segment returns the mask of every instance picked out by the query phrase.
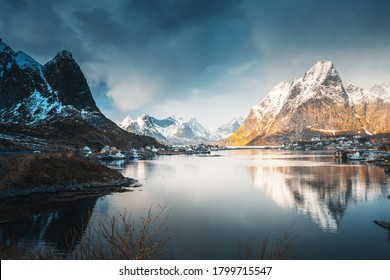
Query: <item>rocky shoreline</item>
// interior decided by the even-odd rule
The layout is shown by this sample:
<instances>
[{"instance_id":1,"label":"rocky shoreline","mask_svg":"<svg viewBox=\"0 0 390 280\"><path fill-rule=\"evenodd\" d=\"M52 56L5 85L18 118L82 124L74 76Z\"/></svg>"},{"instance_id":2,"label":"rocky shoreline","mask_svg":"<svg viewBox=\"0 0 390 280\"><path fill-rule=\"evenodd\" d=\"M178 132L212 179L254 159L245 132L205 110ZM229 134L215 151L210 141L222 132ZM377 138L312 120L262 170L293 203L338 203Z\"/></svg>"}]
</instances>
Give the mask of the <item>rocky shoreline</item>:
<instances>
[{"instance_id":1,"label":"rocky shoreline","mask_svg":"<svg viewBox=\"0 0 390 280\"><path fill-rule=\"evenodd\" d=\"M114 192L119 192L130 191L135 187L140 186L136 180L125 177L118 172L100 164L76 156L60 155L53 155L49 154L43 155L27 154L25 155L20 155L0 156L0 196L0 200L12 198L21 198L29 200L34 196L45 194L53 194L56 199L78 200L82 198L105 195Z\"/></svg>"}]
</instances>

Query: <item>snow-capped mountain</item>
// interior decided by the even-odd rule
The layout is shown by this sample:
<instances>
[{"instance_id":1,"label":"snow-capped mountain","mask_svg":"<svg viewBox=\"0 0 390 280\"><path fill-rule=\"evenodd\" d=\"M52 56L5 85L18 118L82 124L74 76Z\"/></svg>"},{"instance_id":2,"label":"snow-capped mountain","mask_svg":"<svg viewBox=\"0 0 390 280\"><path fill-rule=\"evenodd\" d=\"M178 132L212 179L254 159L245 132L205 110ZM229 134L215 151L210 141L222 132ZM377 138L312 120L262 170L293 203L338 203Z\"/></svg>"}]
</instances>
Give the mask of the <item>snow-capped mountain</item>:
<instances>
[{"instance_id":1,"label":"snow-capped mountain","mask_svg":"<svg viewBox=\"0 0 390 280\"><path fill-rule=\"evenodd\" d=\"M14 142L18 139L28 139L32 137L43 146L56 146L71 145L75 146L88 145L95 147L106 145L122 146L143 145L143 141L159 145L154 139L144 138L125 132L101 113L94 100L86 80L79 66L68 51L62 51L57 54L54 59L42 65L22 51L15 52L0 39L0 142ZM29 146L28 140L22 146Z\"/></svg>"},{"instance_id":2,"label":"snow-capped mountain","mask_svg":"<svg viewBox=\"0 0 390 280\"><path fill-rule=\"evenodd\" d=\"M194 118L187 122L186 122L181 118L177 118L174 116L164 119L158 119L146 114L144 114L136 119L132 119L128 116L121 122L120 127L125 130L140 135L144 135L153 137L159 141L166 144L171 144L178 145L187 144L208 143L216 141L209 130L205 128Z\"/></svg>"},{"instance_id":3,"label":"snow-capped mountain","mask_svg":"<svg viewBox=\"0 0 390 280\"><path fill-rule=\"evenodd\" d=\"M233 133L241 126L244 121L244 119L242 116L238 116L240 117L235 118L229 122L219 127L214 134L214 138L218 140L222 140L228 137Z\"/></svg>"},{"instance_id":4,"label":"snow-capped mountain","mask_svg":"<svg viewBox=\"0 0 390 280\"><path fill-rule=\"evenodd\" d=\"M2 101L0 105L0 122L8 124L25 124L31 126L36 126L55 117L76 114L87 118L91 114L101 114L94 101L91 93L84 77L79 67L69 52L65 51L58 53L54 59L50 61L45 65L41 65L31 57L23 52L14 52L11 48L1 41L0 44L0 73L1 85L0 92Z\"/></svg>"},{"instance_id":5,"label":"snow-capped mountain","mask_svg":"<svg viewBox=\"0 0 390 280\"><path fill-rule=\"evenodd\" d=\"M300 139L313 133L329 135L348 134L366 134L370 135L379 133L390 132L390 101L385 101L386 91L386 86L376 87L376 93L365 90L355 85L349 84L344 85L332 62L328 61L319 61L302 77L294 80L291 84L287 82L282 82L274 87L258 106L253 106L248 116L241 127L223 143L230 145L249 145L277 143L293 139Z\"/></svg>"},{"instance_id":6,"label":"snow-capped mountain","mask_svg":"<svg viewBox=\"0 0 390 280\"><path fill-rule=\"evenodd\" d=\"M160 142L168 144L170 142L168 139L172 138L177 131L178 127L184 122L180 119L176 119L174 116L164 119L160 120L146 114L144 114L135 119L131 119L129 115L121 122L120 127L123 129L136 134L150 136L154 138Z\"/></svg>"}]
</instances>

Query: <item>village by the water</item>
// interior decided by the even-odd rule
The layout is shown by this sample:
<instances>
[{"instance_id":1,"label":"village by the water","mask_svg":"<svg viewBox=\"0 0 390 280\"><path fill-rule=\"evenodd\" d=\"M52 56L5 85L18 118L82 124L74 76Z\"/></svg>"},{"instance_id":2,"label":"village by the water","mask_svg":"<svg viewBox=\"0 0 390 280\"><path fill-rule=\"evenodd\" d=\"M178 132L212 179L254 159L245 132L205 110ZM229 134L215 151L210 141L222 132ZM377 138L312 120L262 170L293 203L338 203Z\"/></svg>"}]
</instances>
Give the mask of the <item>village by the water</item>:
<instances>
[{"instance_id":1,"label":"village by the water","mask_svg":"<svg viewBox=\"0 0 390 280\"><path fill-rule=\"evenodd\" d=\"M274 149L296 151L323 151L334 152L335 160L340 161L360 162L361 163L374 164L378 166L383 166L386 173L390 173L390 143L385 141L373 141L365 137L357 136L343 136L341 137L314 137L310 139L297 141L287 142L282 145L272 146L259 146L251 147L245 146L245 149L251 148L254 149ZM106 145L100 150L94 150L87 146L80 149L69 149L67 153L72 153L80 154L88 158L92 158L109 161L118 160L126 160L151 159L157 155L164 156L185 154L186 155L215 156L219 155L214 153L221 150L243 149L243 147L239 147L226 146L215 144L199 144L195 145L180 145L176 146L170 145L158 149L153 146L148 146L138 149L133 148L126 151L121 150L113 146Z\"/></svg>"}]
</instances>

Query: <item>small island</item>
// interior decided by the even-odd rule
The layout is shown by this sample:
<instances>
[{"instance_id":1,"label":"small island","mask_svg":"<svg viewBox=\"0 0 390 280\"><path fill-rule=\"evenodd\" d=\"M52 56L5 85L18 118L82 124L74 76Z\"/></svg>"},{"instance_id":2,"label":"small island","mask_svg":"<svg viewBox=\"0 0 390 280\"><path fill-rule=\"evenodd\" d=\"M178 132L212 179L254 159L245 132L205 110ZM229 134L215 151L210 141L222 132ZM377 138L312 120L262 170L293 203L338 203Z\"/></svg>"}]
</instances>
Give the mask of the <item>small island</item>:
<instances>
[{"instance_id":1,"label":"small island","mask_svg":"<svg viewBox=\"0 0 390 280\"><path fill-rule=\"evenodd\" d=\"M23 197L25 199L31 199L31 195L46 194L52 194L57 199L74 201L85 198L100 196L114 192L127 191L131 187L138 186L136 180L125 177L118 172L100 164L72 154L73 153L65 153L61 154L20 154L4 155L0 156L0 177L2 178L0 182L0 200Z\"/></svg>"}]
</instances>

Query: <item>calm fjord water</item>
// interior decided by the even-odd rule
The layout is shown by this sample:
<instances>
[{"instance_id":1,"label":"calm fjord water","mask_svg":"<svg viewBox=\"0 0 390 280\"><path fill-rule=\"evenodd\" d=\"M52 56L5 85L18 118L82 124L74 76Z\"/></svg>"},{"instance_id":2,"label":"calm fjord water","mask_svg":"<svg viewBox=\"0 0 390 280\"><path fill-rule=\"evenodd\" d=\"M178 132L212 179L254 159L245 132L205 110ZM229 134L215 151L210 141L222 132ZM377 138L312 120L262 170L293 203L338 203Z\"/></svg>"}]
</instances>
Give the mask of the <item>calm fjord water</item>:
<instances>
[{"instance_id":1,"label":"calm fjord water","mask_svg":"<svg viewBox=\"0 0 390 280\"><path fill-rule=\"evenodd\" d=\"M142 185L141 191L107 196L96 204L94 215L98 216L112 214L125 208L135 217L145 214L152 203L168 204L171 211L168 222L169 229L175 232L170 245L174 258L183 259L232 259L237 253L237 242L244 243L249 240L254 244L259 242L270 233L271 239L280 238L287 230L291 237L296 236L294 243L293 256L299 259L390 259L390 246L388 232L374 224L372 220L390 220L390 200L386 199L390 191L390 176L384 172L383 168L361 164L337 163L332 155L319 152L299 152L268 150L232 150L215 152L219 157L180 156L160 157L155 160L131 162L121 172L126 176L138 179Z\"/></svg>"},{"instance_id":2,"label":"calm fjord water","mask_svg":"<svg viewBox=\"0 0 390 280\"><path fill-rule=\"evenodd\" d=\"M179 156L158 157L153 160L111 163L111 167L116 168L126 176L138 179L143 186L133 192L112 194L93 201L33 214L23 219L18 216L18 224L8 225L8 231L24 231L23 238L37 243L56 244L66 228L80 224L80 220L88 218L88 210L92 210L91 220L96 224L105 217L126 211L136 220L145 215L152 204L166 205L171 211L167 222L168 230L174 234L168 246L173 259L233 259L237 254L237 243L245 244L249 239L252 244L260 243L269 233L272 240L283 236L287 230L291 237L297 237L293 243L292 258L299 259L390 259L389 233L373 223L373 219L390 221L390 175L386 174L383 168L364 164L338 163L331 154L322 152L302 152L248 149L213 152L219 157ZM5 227L2 231L3 237L8 234Z\"/></svg>"}]
</instances>

